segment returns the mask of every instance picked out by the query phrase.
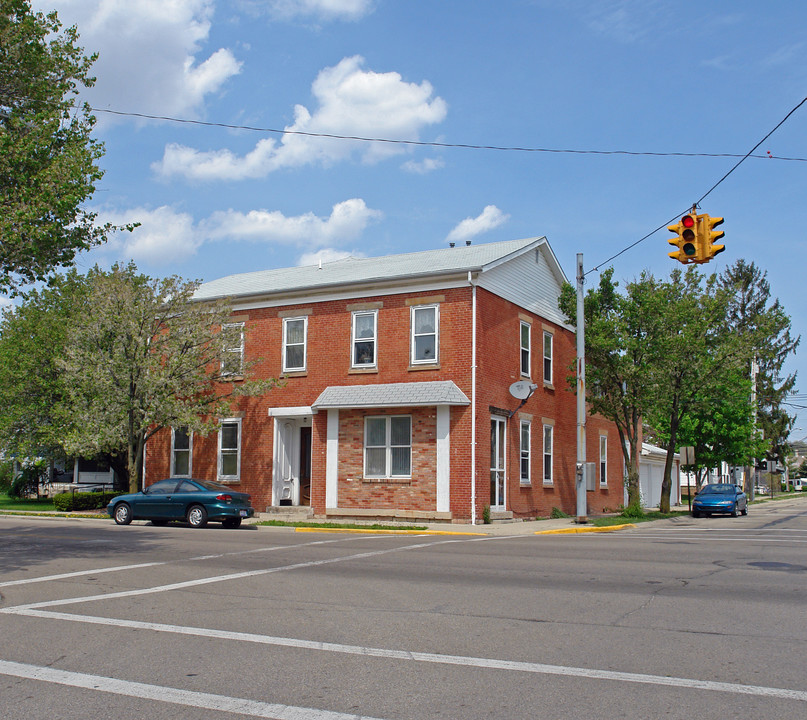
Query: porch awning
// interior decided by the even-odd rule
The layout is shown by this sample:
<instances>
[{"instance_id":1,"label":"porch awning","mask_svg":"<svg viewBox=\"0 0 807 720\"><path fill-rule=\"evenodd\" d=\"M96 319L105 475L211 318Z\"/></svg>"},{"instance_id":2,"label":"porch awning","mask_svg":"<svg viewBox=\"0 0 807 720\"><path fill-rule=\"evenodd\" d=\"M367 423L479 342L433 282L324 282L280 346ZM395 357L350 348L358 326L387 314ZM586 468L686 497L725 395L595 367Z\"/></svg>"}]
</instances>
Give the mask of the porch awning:
<instances>
[{"instance_id":1,"label":"porch awning","mask_svg":"<svg viewBox=\"0 0 807 720\"><path fill-rule=\"evenodd\" d=\"M433 381L428 382L393 383L385 384L344 386L332 386L325 389L311 406L315 409L338 409L427 406L470 405L469 399L453 381Z\"/></svg>"}]
</instances>

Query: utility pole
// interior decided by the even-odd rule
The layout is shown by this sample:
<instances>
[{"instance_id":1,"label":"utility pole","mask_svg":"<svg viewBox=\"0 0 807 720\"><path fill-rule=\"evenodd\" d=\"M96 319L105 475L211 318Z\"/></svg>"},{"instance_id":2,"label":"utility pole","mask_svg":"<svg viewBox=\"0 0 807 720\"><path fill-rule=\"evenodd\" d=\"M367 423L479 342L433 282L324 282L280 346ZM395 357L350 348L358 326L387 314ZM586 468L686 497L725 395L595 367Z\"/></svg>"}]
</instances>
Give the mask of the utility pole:
<instances>
[{"instance_id":1,"label":"utility pole","mask_svg":"<svg viewBox=\"0 0 807 720\"><path fill-rule=\"evenodd\" d=\"M577 404L577 438L576 493L577 523L588 523L587 512L586 442L585 427L586 423L585 390L585 342L583 253L577 253L577 296L576 327L577 373L576 394Z\"/></svg>"}]
</instances>

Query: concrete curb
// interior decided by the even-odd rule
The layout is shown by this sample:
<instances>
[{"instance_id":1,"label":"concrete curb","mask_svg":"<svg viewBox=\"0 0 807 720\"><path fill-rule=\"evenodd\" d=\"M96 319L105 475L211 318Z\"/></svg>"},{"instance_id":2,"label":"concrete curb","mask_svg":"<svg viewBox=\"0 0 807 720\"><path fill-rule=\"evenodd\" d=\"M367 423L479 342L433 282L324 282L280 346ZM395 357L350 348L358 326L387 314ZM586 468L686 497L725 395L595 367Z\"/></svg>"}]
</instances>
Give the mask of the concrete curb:
<instances>
[{"instance_id":1,"label":"concrete curb","mask_svg":"<svg viewBox=\"0 0 807 720\"><path fill-rule=\"evenodd\" d=\"M536 531L532 534L538 535L561 534L603 533L606 532L612 532L637 527L632 523L628 523L619 525L595 527L564 528Z\"/></svg>"}]
</instances>

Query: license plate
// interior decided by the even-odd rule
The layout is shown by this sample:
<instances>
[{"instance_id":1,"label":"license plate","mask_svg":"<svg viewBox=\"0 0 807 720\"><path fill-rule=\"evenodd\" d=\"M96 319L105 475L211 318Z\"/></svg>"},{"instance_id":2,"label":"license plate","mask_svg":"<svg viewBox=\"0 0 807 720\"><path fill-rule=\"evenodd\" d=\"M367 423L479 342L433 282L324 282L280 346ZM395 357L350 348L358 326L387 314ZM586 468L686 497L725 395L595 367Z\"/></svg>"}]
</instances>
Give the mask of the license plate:
<instances>
[{"instance_id":1,"label":"license plate","mask_svg":"<svg viewBox=\"0 0 807 720\"><path fill-rule=\"evenodd\" d=\"M247 517L248 515L247 511L245 510L240 510L240 516L243 517Z\"/></svg>"}]
</instances>

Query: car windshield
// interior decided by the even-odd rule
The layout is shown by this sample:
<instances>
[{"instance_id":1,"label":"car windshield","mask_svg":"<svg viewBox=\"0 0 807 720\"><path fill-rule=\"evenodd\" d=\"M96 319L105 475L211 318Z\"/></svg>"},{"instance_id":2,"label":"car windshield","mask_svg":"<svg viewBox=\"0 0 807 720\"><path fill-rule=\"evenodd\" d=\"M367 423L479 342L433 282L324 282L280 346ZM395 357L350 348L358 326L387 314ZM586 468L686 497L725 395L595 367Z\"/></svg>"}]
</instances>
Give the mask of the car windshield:
<instances>
[{"instance_id":1,"label":"car windshield","mask_svg":"<svg viewBox=\"0 0 807 720\"><path fill-rule=\"evenodd\" d=\"M228 491L231 489L226 486L216 482L206 480L202 480L194 479L195 484L196 483L205 489L211 491L219 492L222 491Z\"/></svg>"},{"instance_id":2,"label":"car windshield","mask_svg":"<svg viewBox=\"0 0 807 720\"><path fill-rule=\"evenodd\" d=\"M701 494L735 494L735 486L731 485L720 485L716 484L714 485L707 485L702 488Z\"/></svg>"}]
</instances>

